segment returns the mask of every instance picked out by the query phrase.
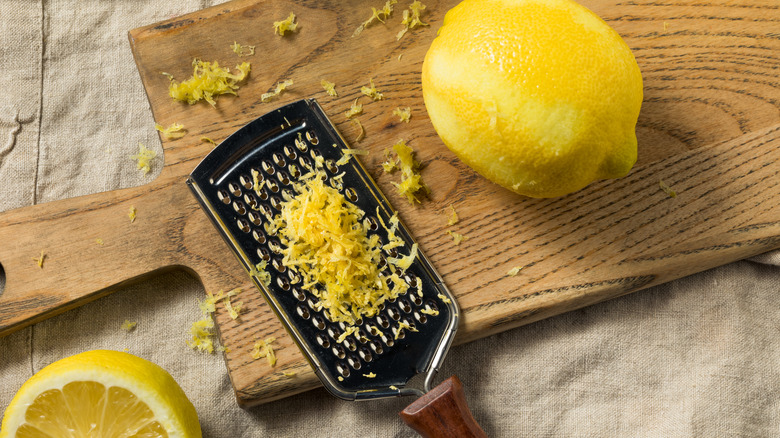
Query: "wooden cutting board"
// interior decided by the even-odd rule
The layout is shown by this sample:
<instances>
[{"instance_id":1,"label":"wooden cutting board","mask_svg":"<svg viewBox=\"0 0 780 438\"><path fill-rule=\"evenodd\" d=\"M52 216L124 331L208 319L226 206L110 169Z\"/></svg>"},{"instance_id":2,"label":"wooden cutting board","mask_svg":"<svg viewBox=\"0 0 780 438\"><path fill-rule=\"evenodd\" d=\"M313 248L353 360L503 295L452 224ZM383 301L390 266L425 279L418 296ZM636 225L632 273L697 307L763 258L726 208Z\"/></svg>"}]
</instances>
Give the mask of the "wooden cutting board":
<instances>
[{"instance_id":1,"label":"wooden cutting board","mask_svg":"<svg viewBox=\"0 0 780 438\"><path fill-rule=\"evenodd\" d=\"M316 97L346 138L355 139L358 129L343 114L371 78L388 99L363 103L366 138L356 145L372 153L363 160L457 297L463 314L456 342L465 342L780 247L780 188L777 177L780 160L780 14L776 0L707 1L690 7L687 2L588 0L582 2L612 25L632 48L643 73L645 97L638 124L639 162L627 178L597 183L564 198L541 200L523 198L491 184L458 161L436 136L421 100L420 72L423 57L444 16L457 1L428 1L424 20L431 26L413 30L397 42L403 0L387 23L369 27L356 39L350 35L372 13L364 1L235 1L129 32L130 44L157 123L183 123L190 133L178 141L164 141L164 167L159 177L147 185L23 208L0 214L0 261L8 281L0 296L0 334L5 334L99 297L149 275L172 269L188 269L212 292L240 287L246 311L234 322L220 305L216 318L226 363L240 406L251 406L317 387L315 375L198 206L183 180L212 146L199 140L204 135L218 142L259 115L299 98ZM168 98L166 71L178 79L189 78L193 57L233 66L244 60L252 63L252 75L236 97L220 97L217 106L181 104ZM426 165L422 173L432 192L431 198L415 208L397 196L391 183L399 176L382 173L383 150L403 137ZM276 336L277 366L250 357L255 340ZM300 31L284 38L274 35L271 22L285 18L293 10L298 17ZM290 90L271 103L261 103L260 96L284 78L295 80ZM229 48L234 41L258 47L255 56L239 59ZM390 113L397 107L411 107L412 120L406 125ZM324 78L337 83L338 98L327 97L319 82ZM452 204L462 219L455 227L446 226ZM679 193L674 199L658 187L661 179ZM33 261L40 249L47 251L44 270ZM456 247L447 229L468 237ZM138 220L131 224L127 215L131 205L138 209ZM506 273L515 266L524 267L516 277Z\"/></svg>"}]
</instances>

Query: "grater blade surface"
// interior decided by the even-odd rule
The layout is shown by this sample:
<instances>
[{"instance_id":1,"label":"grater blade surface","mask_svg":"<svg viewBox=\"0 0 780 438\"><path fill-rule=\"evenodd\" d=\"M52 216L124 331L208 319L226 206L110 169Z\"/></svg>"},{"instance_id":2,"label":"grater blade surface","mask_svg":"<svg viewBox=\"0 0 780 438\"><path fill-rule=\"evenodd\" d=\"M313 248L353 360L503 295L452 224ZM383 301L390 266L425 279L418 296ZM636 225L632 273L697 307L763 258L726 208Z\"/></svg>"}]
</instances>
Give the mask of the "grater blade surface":
<instances>
[{"instance_id":1,"label":"grater blade surface","mask_svg":"<svg viewBox=\"0 0 780 438\"><path fill-rule=\"evenodd\" d=\"M421 394L429 389L432 379L451 344L457 327L458 313L454 298L421 250L403 277L410 286L406 293L385 304L378 315L362 320L358 332L338 342L346 327L344 323L332 323L323 310L317 310L315 296L296 282L296 272L281 264L280 239L262 225L280 211L284 196L295 196L293 181L320 156L325 164L325 172L330 178L343 173L341 193L364 212L371 224L370 232L378 234L382 242L388 243L388 231L375 223L388 223L394 211L369 174L354 156L345 164L336 164L345 155L341 150L349 147L314 99L304 99L285 106L259 117L226 139L204 158L187 179L188 184L206 213L248 273L262 260L266 260L271 281L268 286L252 275L254 282L312 366L326 389L337 397L350 400ZM386 258L409 254L415 240L401 221L395 234L403 240L405 246L385 253ZM418 331L402 330L397 339L393 330L402 323L408 324ZM409 381L420 374L424 377L424 388L414 387ZM262 189L254 190L253 170L260 175ZM385 272L393 267L385 263Z\"/></svg>"}]
</instances>

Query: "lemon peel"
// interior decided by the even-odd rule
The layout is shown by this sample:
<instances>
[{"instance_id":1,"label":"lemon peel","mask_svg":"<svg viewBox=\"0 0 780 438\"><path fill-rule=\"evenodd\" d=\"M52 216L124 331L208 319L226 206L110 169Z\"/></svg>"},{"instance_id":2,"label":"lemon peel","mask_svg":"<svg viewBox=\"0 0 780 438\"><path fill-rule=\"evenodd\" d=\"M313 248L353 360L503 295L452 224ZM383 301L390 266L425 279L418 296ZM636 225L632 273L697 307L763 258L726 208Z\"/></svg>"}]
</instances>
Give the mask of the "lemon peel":
<instances>
[{"instance_id":1,"label":"lemon peel","mask_svg":"<svg viewBox=\"0 0 780 438\"><path fill-rule=\"evenodd\" d=\"M216 97L225 94L237 95L238 84L246 79L251 69L251 65L245 62L235 67L238 72L233 74L228 69L220 67L217 61L211 62L205 62L195 58L193 62L193 73L190 78L182 82L176 82L170 74L169 95L175 100L194 104L201 100L208 102L212 107L216 106Z\"/></svg>"}]
</instances>

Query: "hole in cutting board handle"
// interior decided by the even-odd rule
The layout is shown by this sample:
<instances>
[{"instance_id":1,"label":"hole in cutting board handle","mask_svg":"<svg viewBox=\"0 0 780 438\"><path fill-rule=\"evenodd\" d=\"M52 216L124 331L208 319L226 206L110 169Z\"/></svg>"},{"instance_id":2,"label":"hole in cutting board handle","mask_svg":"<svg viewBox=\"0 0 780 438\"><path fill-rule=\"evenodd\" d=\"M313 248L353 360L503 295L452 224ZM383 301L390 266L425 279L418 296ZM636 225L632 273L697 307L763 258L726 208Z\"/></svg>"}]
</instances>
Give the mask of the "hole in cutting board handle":
<instances>
[{"instance_id":1,"label":"hole in cutting board handle","mask_svg":"<svg viewBox=\"0 0 780 438\"><path fill-rule=\"evenodd\" d=\"M2 296L5 288L6 278L5 272L2 263L0 263L0 297Z\"/></svg>"}]
</instances>

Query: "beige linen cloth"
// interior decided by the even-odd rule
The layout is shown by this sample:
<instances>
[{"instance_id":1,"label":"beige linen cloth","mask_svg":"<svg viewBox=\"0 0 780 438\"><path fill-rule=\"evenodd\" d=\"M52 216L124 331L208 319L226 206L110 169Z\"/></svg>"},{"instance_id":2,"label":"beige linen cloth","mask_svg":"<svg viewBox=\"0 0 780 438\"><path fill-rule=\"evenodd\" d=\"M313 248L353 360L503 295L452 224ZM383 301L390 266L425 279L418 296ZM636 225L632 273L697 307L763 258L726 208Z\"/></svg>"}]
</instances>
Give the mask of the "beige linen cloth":
<instances>
[{"instance_id":1,"label":"beige linen cloth","mask_svg":"<svg viewBox=\"0 0 780 438\"><path fill-rule=\"evenodd\" d=\"M780 437L780 253L775 253L730 265L451 349L439 378L456 374L463 380L474 415L490 437ZM126 37L127 30L212 5L210 1L97 0L0 0L0 211L150 182L160 165L145 177L128 157L137 152L139 141L161 154L161 147ZM162 275L0 339L0 412L4 410L23 382L47 364L69 355L96 348L125 350L161 365L173 375L196 406L205 437L415 437L396 415L411 398L358 403L339 401L320 389L248 410L237 407L221 356L193 352L185 343L190 324L201 316L195 301L205 294L197 280L182 272ZM125 318L139 323L131 334L120 328ZM31 259L40 249L31 247Z\"/></svg>"}]
</instances>

